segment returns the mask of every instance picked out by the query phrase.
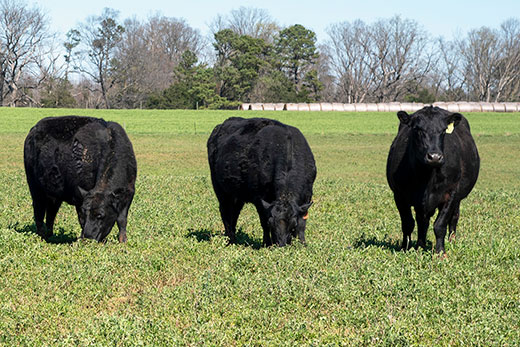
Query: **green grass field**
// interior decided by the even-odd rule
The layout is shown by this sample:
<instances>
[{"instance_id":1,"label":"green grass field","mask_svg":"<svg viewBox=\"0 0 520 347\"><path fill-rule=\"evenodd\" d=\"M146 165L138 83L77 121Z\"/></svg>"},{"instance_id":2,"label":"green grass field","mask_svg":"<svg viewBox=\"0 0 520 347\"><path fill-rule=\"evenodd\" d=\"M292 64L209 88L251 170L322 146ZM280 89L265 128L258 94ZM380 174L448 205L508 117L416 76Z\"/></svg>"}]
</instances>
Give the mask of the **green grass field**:
<instances>
[{"instance_id":1,"label":"green grass field","mask_svg":"<svg viewBox=\"0 0 520 347\"><path fill-rule=\"evenodd\" d=\"M481 157L481 171L478 183L469 197L462 202L457 242L446 244L448 259L441 259L429 251L398 251L402 236L398 214L385 178L386 155L399 123L395 113L345 113L213 111L132 111L5 109L0 109L0 344L5 345L280 345L519 345L520 329L520 114L467 114ZM31 202L23 168L23 141L30 128L42 117L69 114L90 115L120 122L126 128L133 143L138 163L137 192L129 214L128 243L119 245L115 228L104 245L78 238L81 230L73 207L63 204L57 218L54 236L46 243L34 233ZM275 118L300 128L308 140L317 160L318 172L306 235L308 246L297 244L283 248L261 248L262 231L253 206L246 206L239 219L238 245L227 246L209 175L205 143L213 127L230 116L258 116ZM428 238L430 247L434 235L430 227Z\"/></svg>"}]
</instances>

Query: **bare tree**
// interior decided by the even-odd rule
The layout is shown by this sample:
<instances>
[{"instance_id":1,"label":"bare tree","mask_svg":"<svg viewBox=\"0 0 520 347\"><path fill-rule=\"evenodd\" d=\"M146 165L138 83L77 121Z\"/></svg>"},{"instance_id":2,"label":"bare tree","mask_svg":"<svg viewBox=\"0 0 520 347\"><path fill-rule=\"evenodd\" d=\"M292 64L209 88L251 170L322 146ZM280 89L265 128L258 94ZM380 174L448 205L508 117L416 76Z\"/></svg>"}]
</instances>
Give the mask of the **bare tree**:
<instances>
[{"instance_id":1,"label":"bare tree","mask_svg":"<svg viewBox=\"0 0 520 347\"><path fill-rule=\"evenodd\" d=\"M78 106L86 108L95 108L99 106L102 102L102 96L99 92L98 86L91 79L81 75L79 82L75 83L73 91L73 96L75 99Z\"/></svg>"},{"instance_id":2,"label":"bare tree","mask_svg":"<svg viewBox=\"0 0 520 347\"><path fill-rule=\"evenodd\" d=\"M339 100L349 103L355 103L364 102L371 85L373 84L373 77L369 72L371 64L368 44L369 39L368 35L369 31L365 23L358 20L351 24L347 22L332 25L329 29L328 33L331 41L328 47L327 53L331 62L332 68L337 77L337 84Z\"/></svg>"},{"instance_id":3,"label":"bare tree","mask_svg":"<svg viewBox=\"0 0 520 347\"><path fill-rule=\"evenodd\" d=\"M148 39L150 45L149 49L162 54L175 66L181 61L181 57L184 52L188 50L195 52L200 51L204 43L198 30L192 28L182 19L173 18L156 15L149 19L145 26Z\"/></svg>"},{"instance_id":4,"label":"bare tree","mask_svg":"<svg viewBox=\"0 0 520 347\"><path fill-rule=\"evenodd\" d=\"M468 82L470 97L475 100L490 102L506 101L519 99L520 85L520 22L516 19L510 19L502 23L500 30L484 27L470 31L465 39L459 42L460 52L463 58L461 64Z\"/></svg>"},{"instance_id":5,"label":"bare tree","mask_svg":"<svg viewBox=\"0 0 520 347\"><path fill-rule=\"evenodd\" d=\"M100 16L92 16L87 19L86 23L83 23L78 30L80 34L80 54L74 62L74 69L89 76L99 87L106 108L110 108L108 91L116 84L114 59L117 49L118 44L121 42L124 31L124 27L117 22L118 12L109 8L105 8Z\"/></svg>"},{"instance_id":6,"label":"bare tree","mask_svg":"<svg viewBox=\"0 0 520 347\"><path fill-rule=\"evenodd\" d=\"M160 88L166 88L169 74L164 72L163 68L167 61L158 61L153 53L148 50L148 43L145 26L136 19L127 19L124 23L125 30L114 60L114 62L117 66L117 78L119 82L115 91L115 100L113 100L117 107L135 108L140 106L148 93L152 90L154 85Z\"/></svg>"},{"instance_id":7,"label":"bare tree","mask_svg":"<svg viewBox=\"0 0 520 347\"><path fill-rule=\"evenodd\" d=\"M495 96L495 103L502 100L509 101L518 100L520 96L520 21L516 19L510 19L502 23L499 33L500 37L500 57L496 69L496 79L497 77Z\"/></svg>"},{"instance_id":8,"label":"bare tree","mask_svg":"<svg viewBox=\"0 0 520 347\"><path fill-rule=\"evenodd\" d=\"M125 30L114 60L117 67L118 88L115 89L116 93L115 100L120 107L140 107L150 94L165 89L174 82L174 68L180 63L182 54L187 51L200 52L203 48L205 43L198 31L192 28L182 19L171 18L158 15L154 15L146 21L142 22L135 19L129 19L124 22Z\"/></svg>"},{"instance_id":9,"label":"bare tree","mask_svg":"<svg viewBox=\"0 0 520 347\"><path fill-rule=\"evenodd\" d=\"M256 38L264 39L267 42L272 43L276 34L280 29L277 23L272 19L267 10L243 6L238 9L233 10L227 15L218 15L210 25L213 36L216 33L225 29L230 29L239 35L247 35Z\"/></svg>"},{"instance_id":10,"label":"bare tree","mask_svg":"<svg viewBox=\"0 0 520 347\"><path fill-rule=\"evenodd\" d=\"M81 36L80 32L76 29L72 29L67 32L66 36L66 40L63 44L66 52L64 56L65 62L65 74L64 78L68 81L68 76L71 64L73 60L74 55L78 55L78 52L74 52L75 49L79 44L81 40Z\"/></svg>"},{"instance_id":11,"label":"bare tree","mask_svg":"<svg viewBox=\"0 0 520 347\"><path fill-rule=\"evenodd\" d=\"M428 72L435 63L435 55L425 32L415 21L402 19L397 16L387 20L380 20L371 25L366 25L362 20L352 23L345 22L331 26L328 33L331 40L329 53L336 75L336 79L340 93L349 102L375 101L380 102L396 101L408 93L414 92L427 76Z\"/></svg>"},{"instance_id":12,"label":"bare tree","mask_svg":"<svg viewBox=\"0 0 520 347\"><path fill-rule=\"evenodd\" d=\"M462 67L462 56L460 53L460 44L456 41L447 41L442 38L437 40L437 46L439 54L439 59L437 64L433 67L434 81L435 94L448 101L459 101L467 98L467 86L466 75Z\"/></svg>"},{"instance_id":13,"label":"bare tree","mask_svg":"<svg viewBox=\"0 0 520 347\"><path fill-rule=\"evenodd\" d=\"M37 8L29 8L25 3L12 0L0 0L0 7L0 102L2 106L7 98L9 106L14 106L23 99L30 97L23 91L27 85L22 86L23 81L30 81L34 87L41 82L40 68L46 69L44 56L51 52L49 43L53 36L49 30L48 20L41 10Z\"/></svg>"},{"instance_id":14,"label":"bare tree","mask_svg":"<svg viewBox=\"0 0 520 347\"><path fill-rule=\"evenodd\" d=\"M57 47L58 43L53 41L46 46L36 52L34 63L34 73L30 75L26 74L26 77L32 77L30 79L32 83L24 83L24 91L31 91L31 95L27 92L24 97L29 101L31 105L35 105L42 106L41 97L42 89L54 93L58 92L64 81L68 81L67 78L66 64L63 64L60 58L61 52ZM58 107L62 105L54 105Z\"/></svg>"},{"instance_id":15,"label":"bare tree","mask_svg":"<svg viewBox=\"0 0 520 347\"><path fill-rule=\"evenodd\" d=\"M483 101L490 102L492 95L494 70L498 64L500 52L498 50L499 45L497 33L493 30L487 27L483 27L477 30L473 30L468 33L467 39L461 42L461 53L464 59L463 64L463 68L465 72L467 80L475 98L479 101Z\"/></svg>"},{"instance_id":16,"label":"bare tree","mask_svg":"<svg viewBox=\"0 0 520 347\"><path fill-rule=\"evenodd\" d=\"M324 45L319 45L318 49L320 53L315 66L318 76L318 78L322 86L322 90L319 92L320 100L324 102L335 102L336 93L334 83L334 74L332 70L332 64L330 60L330 55L326 53L327 47Z\"/></svg>"},{"instance_id":17,"label":"bare tree","mask_svg":"<svg viewBox=\"0 0 520 347\"><path fill-rule=\"evenodd\" d=\"M381 20L372 25L369 38L372 44L370 72L374 77L374 89L372 93L376 101L381 102L396 101L414 88L421 84L425 78L434 61L433 50L428 47L429 41L424 30L419 27L418 23L412 20L402 20L398 15L388 20Z\"/></svg>"}]
</instances>

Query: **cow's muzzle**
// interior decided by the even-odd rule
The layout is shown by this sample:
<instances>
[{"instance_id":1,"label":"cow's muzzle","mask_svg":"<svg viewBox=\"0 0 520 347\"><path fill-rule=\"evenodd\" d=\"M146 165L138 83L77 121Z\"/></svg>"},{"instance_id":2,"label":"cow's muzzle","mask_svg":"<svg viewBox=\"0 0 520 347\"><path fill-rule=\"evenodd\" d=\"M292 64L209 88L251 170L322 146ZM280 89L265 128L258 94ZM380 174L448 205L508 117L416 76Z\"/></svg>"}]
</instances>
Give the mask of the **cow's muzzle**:
<instances>
[{"instance_id":1,"label":"cow's muzzle","mask_svg":"<svg viewBox=\"0 0 520 347\"><path fill-rule=\"evenodd\" d=\"M425 161L427 165L435 167L441 166L444 162L444 158L442 153L435 152L431 152L426 154Z\"/></svg>"}]
</instances>

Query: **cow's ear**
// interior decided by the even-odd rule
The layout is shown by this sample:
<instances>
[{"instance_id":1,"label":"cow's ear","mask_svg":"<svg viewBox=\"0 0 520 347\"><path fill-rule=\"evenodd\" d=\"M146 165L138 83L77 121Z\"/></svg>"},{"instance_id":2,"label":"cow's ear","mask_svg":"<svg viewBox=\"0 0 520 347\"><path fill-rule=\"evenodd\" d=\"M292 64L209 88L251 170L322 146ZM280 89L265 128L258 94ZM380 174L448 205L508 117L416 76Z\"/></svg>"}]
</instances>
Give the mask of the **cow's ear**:
<instances>
[{"instance_id":1,"label":"cow's ear","mask_svg":"<svg viewBox=\"0 0 520 347\"><path fill-rule=\"evenodd\" d=\"M110 193L111 197L115 199L119 199L123 198L124 194L125 194L125 190L123 188L119 188Z\"/></svg>"},{"instance_id":2,"label":"cow's ear","mask_svg":"<svg viewBox=\"0 0 520 347\"><path fill-rule=\"evenodd\" d=\"M115 211L119 211L120 206L124 203L124 201L126 198L127 191L123 188L119 188L114 191L110 193L110 199L112 206L117 210Z\"/></svg>"},{"instance_id":3,"label":"cow's ear","mask_svg":"<svg viewBox=\"0 0 520 347\"><path fill-rule=\"evenodd\" d=\"M121 199L121 194L116 191L114 191L110 193L110 197L109 201L113 208L117 211L118 211L119 203Z\"/></svg>"},{"instance_id":4,"label":"cow's ear","mask_svg":"<svg viewBox=\"0 0 520 347\"><path fill-rule=\"evenodd\" d=\"M83 199L84 198L85 198L88 193L88 191L84 189L79 186L78 185L78 189Z\"/></svg>"},{"instance_id":5,"label":"cow's ear","mask_svg":"<svg viewBox=\"0 0 520 347\"><path fill-rule=\"evenodd\" d=\"M400 111L397 113L398 119L399 117L400 122L407 125L409 122L411 118L411 116L405 111Z\"/></svg>"},{"instance_id":6,"label":"cow's ear","mask_svg":"<svg viewBox=\"0 0 520 347\"><path fill-rule=\"evenodd\" d=\"M449 124L453 123L455 127L459 124L462 118L462 115L459 113L451 113L447 118L447 124Z\"/></svg>"},{"instance_id":7,"label":"cow's ear","mask_svg":"<svg viewBox=\"0 0 520 347\"><path fill-rule=\"evenodd\" d=\"M299 205L300 213L303 215L307 214L308 209L310 208L313 203L312 201L306 204L304 204L300 206Z\"/></svg>"},{"instance_id":8,"label":"cow's ear","mask_svg":"<svg viewBox=\"0 0 520 347\"><path fill-rule=\"evenodd\" d=\"M261 198L262 207L263 205L264 209L268 210L271 206L271 204L267 202L262 199Z\"/></svg>"}]
</instances>

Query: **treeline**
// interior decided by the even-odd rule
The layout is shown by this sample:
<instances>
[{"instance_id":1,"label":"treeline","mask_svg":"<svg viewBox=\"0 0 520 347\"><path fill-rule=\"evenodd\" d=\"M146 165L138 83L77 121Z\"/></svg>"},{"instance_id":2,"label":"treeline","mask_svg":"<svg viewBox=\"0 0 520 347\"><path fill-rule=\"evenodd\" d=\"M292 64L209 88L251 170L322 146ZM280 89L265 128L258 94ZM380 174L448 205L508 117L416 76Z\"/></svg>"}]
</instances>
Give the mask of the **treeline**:
<instances>
[{"instance_id":1,"label":"treeline","mask_svg":"<svg viewBox=\"0 0 520 347\"><path fill-rule=\"evenodd\" d=\"M51 30L51 24L43 10L15 0L0 0L0 105L16 106L107 108L205 108L218 109L235 108L243 102L333 102L348 103L404 101L430 103L436 101L520 101L520 20L508 19L498 28L479 27L452 41L441 38L433 38L415 21L397 16L370 23L359 21L336 23L329 26L327 40L318 45L315 33L299 24L281 28L265 10L242 7L226 15L217 15L210 27L212 34L210 38L203 37L200 32L181 19L156 15L144 20L131 19L121 20L115 10L105 9L101 14L89 17L77 27L67 32L65 42Z\"/></svg>"}]
</instances>

